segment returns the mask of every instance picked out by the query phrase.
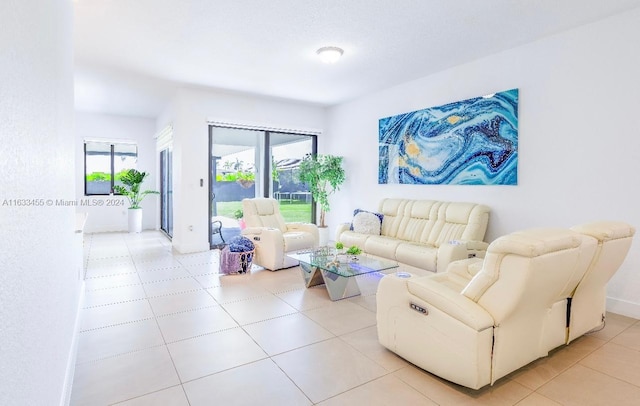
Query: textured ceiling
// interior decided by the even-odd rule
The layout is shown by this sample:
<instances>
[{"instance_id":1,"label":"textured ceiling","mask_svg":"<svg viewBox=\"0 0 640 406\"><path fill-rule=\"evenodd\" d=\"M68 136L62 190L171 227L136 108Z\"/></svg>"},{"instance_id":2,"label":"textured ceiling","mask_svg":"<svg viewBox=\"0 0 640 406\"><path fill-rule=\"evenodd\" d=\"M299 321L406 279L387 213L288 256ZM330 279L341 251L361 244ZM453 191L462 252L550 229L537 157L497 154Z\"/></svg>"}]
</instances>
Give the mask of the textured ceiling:
<instances>
[{"instance_id":1,"label":"textured ceiling","mask_svg":"<svg viewBox=\"0 0 640 406\"><path fill-rule=\"evenodd\" d=\"M177 86L186 85L232 90L326 105L337 104L377 90L431 74L435 72L640 6L640 0L447 0L141 0L77 0L75 6L76 108L86 110L154 117L158 114ZM341 46L346 52L338 64L328 65L319 62L315 50L326 45Z\"/></svg>"}]
</instances>

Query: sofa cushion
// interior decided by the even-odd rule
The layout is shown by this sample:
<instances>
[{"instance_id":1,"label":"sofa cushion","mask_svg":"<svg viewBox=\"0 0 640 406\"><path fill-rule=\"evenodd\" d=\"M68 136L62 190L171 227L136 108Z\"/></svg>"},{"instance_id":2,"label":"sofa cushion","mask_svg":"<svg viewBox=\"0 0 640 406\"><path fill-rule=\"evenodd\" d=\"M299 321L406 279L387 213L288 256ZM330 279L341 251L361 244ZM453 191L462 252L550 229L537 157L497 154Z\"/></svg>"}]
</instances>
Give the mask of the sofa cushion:
<instances>
[{"instance_id":1,"label":"sofa cushion","mask_svg":"<svg viewBox=\"0 0 640 406\"><path fill-rule=\"evenodd\" d=\"M286 232L287 228L283 218L279 211L278 203L272 199L245 199L246 202L243 201L243 205L244 219L248 227L267 227L279 229L282 232Z\"/></svg>"},{"instance_id":2,"label":"sofa cushion","mask_svg":"<svg viewBox=\"0 0 640 406\"><path fill-rule=\"evenodd\" d=\"M372 235L380 235L382 219L383 219L383 215L379 213L376 213L358 209L354 212L354 216L351 227L351 230L357 233L367 234Z\"/></svg>"},{"instance_id":3,"label":"sofa cushion","mask_svg":"<svg viewBox=\"0 0 640 406\"><path fill-rule=\"evenodd\" d=\"M381 235L391 237L396 237L401 228L401 224L407 205L414 202L406 199L392 198L386 198L381 200L378 211L384 215L382 224Z\"/></svg>"},{"instance_id":4,"label":"sofa cushion","mask_svg":"<svg viewBox=\"0 0 640 406\"><path fill-rule=\"evenodd\" d=\"M436 247L415 243L403 242L396 248L396 260L399 262L422 269L436 269L438 251Z\"/></svg>"},{"instance_id":5,"label":"sofa cushion","mask_svg":"<svg viewBox=\"0 0 640 406\"><path fill-rule=\"evenodd\" d=\"M369 236L366 241L364 246L364 250L366 253L390 259L395 260L395 255L396 249L402 242L401 240L394 238L384 236Z\"/></svg>"},{"instance_id":6,"label":"sofa cushion","mask_svg":"<svg viewBox=\"0 0 640 406\"><path fill-rule=\"evenodd\" d=\"M437 220L433 226L426 242L437 247L444 243L454 240L483 240L488 221L489 207L473 203L452 202L448 202L441 205L437 216Z\"/></svg>"},{"instance_id":7,"label":"sofa cushion","mask_svg":"<svg viewBox=\"0 0 640 406\"><path fill-rule=\"evenodd\" d=\"M372 236L365 234L357 233L353 231L348 230L340 233L339 241L342 242L345 247L357 246L364 249L366 240Z\"/></svg>"},{"instance_id":8,"label":"sofa cushion","mask_svg":"<svg viewBox=\"0 0 640 406\"><path fill-rule=\"evenodd\" d=\"M430 200L417 200L406 205L400 228L396 237L408 241L415 242L426 243L436 220L439 208L444 203Z\"/></svg>"}]
</instances>

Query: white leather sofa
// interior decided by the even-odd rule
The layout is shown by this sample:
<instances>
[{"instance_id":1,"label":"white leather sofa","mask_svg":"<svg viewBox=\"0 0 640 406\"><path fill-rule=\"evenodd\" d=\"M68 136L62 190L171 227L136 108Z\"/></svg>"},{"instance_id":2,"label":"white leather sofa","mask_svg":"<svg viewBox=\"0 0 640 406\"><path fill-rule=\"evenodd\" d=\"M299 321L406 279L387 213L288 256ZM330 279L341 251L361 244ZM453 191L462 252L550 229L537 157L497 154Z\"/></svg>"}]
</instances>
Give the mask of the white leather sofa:
<instances>
[{"instance_id":1,"label":"white leather sofa","mask_svg":"<svg viewBox=\"0 0 640 406\"><path fill-rule=\"evenodd\" d=\"M241 233L253 241L255 248L253 262L265 268L273 271L298 265L298 261L287 257L287 253L317 248L319 240L318 228L315 224L307 223L286 223L280 212L278 200L270 198L255 198L251 199L243 199L243 218L247 226Z\"/></svg>"},{"instance_id":2,"label":"white leather sofa","mask_svg":"<svg viewBox=\"0 0 640 406\"><path fill-rule=\"evenodd\" d=\"M487 228L490 209L484 205L471 203L385 198L379 204L379 213L383 216L379 232L362 232L357 229L351 229L351 224L347 223L339 226L336 233L336 240L348 247L355 245L361 248L365 253L394 260L418 273L444 272L450 262L474 256L483 257L488 244L483 241Z\"/></svg>"},{"instance_id":3,"label":"white leather sofa","mask_svg":"<svg viewBox=\"0 0 640 406\"><path fill-rule=\"evenodd\" d=\"M452 263L446 272L421 277L408 273L387 275L381 279L377 293L377 324L379 341L382 345L423 369L450 381L474 389L483 387L538 358L546 356L550 350L570 341L571 333L569 317L574 318L576 312L594 313L591 305L568 306L581 292L580 283L588 283L590 272L612 274L624 260L634 228L621 224L601 223L598 227L586 226L573 230L548 228L522 231L499 238L490 244L484 259L469 259ZM599 289L585 289L587 303L600 294ZM602 241L613 241L609 249ZM598 300L597 311L604 312ZM600 242L593 234L603 237ZM584 327L579 334L585 334Z\"/></svg>"}]
</instances>

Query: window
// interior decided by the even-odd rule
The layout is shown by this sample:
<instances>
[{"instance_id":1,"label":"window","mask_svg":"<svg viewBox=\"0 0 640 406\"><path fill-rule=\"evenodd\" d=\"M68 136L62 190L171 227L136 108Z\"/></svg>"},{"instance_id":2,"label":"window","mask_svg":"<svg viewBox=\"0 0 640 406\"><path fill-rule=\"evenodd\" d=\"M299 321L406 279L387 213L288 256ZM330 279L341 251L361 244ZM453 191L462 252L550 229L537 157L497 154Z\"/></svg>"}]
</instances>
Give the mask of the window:
<instances>
[{"instance_id":1,"label":"window","mask_svg":"<svg viewBox=\"0 0 640 406\"><path fill-rule=\"evenodd\" d=\"M112 193L114 184L120 184L120 178L123 172L136 168L137 156L137 145L133 143L121 143L101 141L85 141L85 195L108 195Z\"/></svg>"}]
</instances>

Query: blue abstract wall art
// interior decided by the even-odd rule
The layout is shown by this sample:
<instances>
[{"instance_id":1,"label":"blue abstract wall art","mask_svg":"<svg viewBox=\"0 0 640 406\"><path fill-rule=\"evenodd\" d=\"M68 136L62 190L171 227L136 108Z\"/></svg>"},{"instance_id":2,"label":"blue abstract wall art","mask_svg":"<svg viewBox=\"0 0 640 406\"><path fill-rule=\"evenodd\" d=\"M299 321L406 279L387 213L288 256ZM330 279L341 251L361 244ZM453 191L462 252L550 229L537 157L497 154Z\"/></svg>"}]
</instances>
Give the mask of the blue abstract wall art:
<instances>
[{"instance_id":1,"label":"blue abstract wall art","mask_svg":"<svg viewBox=\"0 0 640 406\"><path fill-rule=\"evenodd\" d=\"M385 118L379 120L379 183L472 185L517 185L518 143L518 88L502 92Z\"/></svg>"}]
</instances>

